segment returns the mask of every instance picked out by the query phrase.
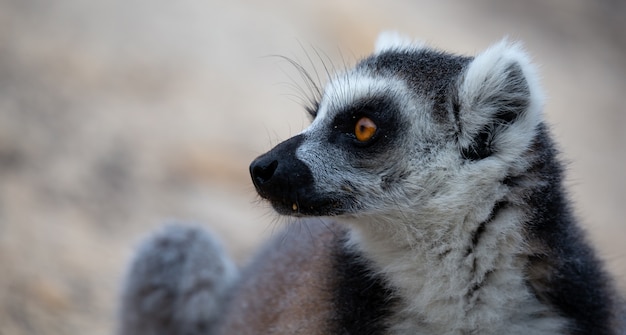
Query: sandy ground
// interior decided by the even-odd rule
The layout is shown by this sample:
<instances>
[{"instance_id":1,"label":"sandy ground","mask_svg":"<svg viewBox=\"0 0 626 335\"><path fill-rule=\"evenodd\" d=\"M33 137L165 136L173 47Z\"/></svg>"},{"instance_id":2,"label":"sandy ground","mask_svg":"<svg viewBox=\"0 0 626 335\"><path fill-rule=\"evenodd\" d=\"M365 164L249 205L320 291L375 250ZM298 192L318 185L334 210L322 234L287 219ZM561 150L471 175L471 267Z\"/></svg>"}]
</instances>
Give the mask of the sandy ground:
<instances>
[{"instance_id":1,"label":"sandy ground","mask_svg":"<svg viewBox=\"0 0 626 335\"><path fill-rule=\"evenodd\" d=\"M173 217L204 224L216 232L239 262L245 261L257 245L280 227L281 220L256 199L247 172L249 161L275 144L300 130L308 123L298 100L301 95L290 85L298 75L284 62L266 55L287 55L308 64L307 56L319 49L326 63L339 69L369 53L379 30L396 29L442 48L471 55L504 36L523 41L540 67L549 100L545 112L569 164L568 183L580 217L624 290L626 286L626 200L626 107L626 7L622 1L546 1L509 2L482 0L470 5L462 1L307 1L160 1L0 0L0 334L112 334L118 284L126 263L140 237Z\"/></svg>"}]
</instances>

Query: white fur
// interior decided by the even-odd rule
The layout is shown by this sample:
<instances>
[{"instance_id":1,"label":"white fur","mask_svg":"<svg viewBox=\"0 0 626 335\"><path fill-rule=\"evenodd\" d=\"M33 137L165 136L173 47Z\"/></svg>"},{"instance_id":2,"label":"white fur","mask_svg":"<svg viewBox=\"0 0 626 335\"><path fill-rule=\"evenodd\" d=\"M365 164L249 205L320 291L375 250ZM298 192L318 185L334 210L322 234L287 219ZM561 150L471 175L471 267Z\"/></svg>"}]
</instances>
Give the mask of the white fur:
<instances>
[{"instance_id":1,"label":"white fur","mask_svg":"<svg viewBox=\"0 0 626 335\"><path fill-rule=\"evenodd\" d=\"M507 67L514 63L519 65L530 90L530 105L527 111L520 117L524 118L511 125L510 131L502 132L496 140L504 148L499 155L502 160L509 164L513 163L528 146L534 135L535 129L541 120L544 98L535 68L531 63L528 56L523 50L519 43L509 43L505 38L475 57L464 75L459 90L462 109L460 114L464 126L463 135L460 139L460 146L467 146L472 140L472 136L484 126L487 122L498 110L499 106L489 106L490 99L493 95L500 94L507 78L503 75Z\"/></svg>"},{"instance_id":2,"label":"white fur","mask_svg":"<svg viewBox=\"0 0 626 335\"><path fill-rule=\"evenodd\" d=\"M482 236L480 245L470 257L466 257L464 245L471 233L488 214L484 207L477 207L477 217L466 217L461 211L445 213L435 210L430 215L402 212L396 217L346 219L352 230L350 243L364 252L367 257L373 260L381 274L385 276L401 297L411 297L401 309L392 324L390 334L449 334L453 328L461 335L478 330L484 334L558 334L565 321L556 315L551 315L547 307L540 304L529 291L524 281L521 258L526 251L519 226L522 216L514 209L503 211L498 218L489 224ZM473 285L482 281L491 269L495 269L482 288L470 297L464 296ZM401 221L414 220L411 227L400 227L391 223ZM442 259L439 255L446 250L451 250ZM479 259L474 272L472 268L475 259ZM547 316L542 319L535 317L543 314Z\"/></svg>"},{"instance_id":3,"label":"white fur","mask_svg":"<svg viewBox=\"0 0 626 335\"><path fill-rule=\"evenodd\" d=\"M311 125L304 131L306 132L316 128L325 126L326 124L342 106L348 106L360 98L365 98L377 95L405 96L408 92L408 89L404 83L398 80L376 78L357 72L350 72L337 75L328 84L324 91L320 104L317 116Z\"/></svg>"},{"instance_id":4,"label":"white fur","mask_svg":"<svg viewBox=\"0 0 626 335\"><path fill-rule=\"evenodd\" d=\"M422 42L415 41L408 37L397 32L393 31L385 31L380 33L375 44L375 53L379 53L390 50L404 50L402 49L417 50L422 48L426 45Z\"/></svg>"}]
</instances>

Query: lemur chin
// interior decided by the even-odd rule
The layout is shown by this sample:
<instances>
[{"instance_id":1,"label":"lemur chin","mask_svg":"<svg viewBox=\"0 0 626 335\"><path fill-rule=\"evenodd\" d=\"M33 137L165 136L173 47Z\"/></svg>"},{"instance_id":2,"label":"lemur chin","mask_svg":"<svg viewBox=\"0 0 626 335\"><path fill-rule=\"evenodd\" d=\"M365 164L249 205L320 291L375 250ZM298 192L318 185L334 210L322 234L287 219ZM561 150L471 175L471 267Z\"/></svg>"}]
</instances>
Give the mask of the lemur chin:
<instances>
[{"instance_id":1,"label":"lemur chin","mask_svg":"<svg viewBox=\"0 0 626 335\"><path fill-rule=\"evenodd\" d=\"M149 237L131 265L122 298L120 333L125 335L156 334L600 334L621 334L621 300L572 213L571 204L563 188L563 169L542 114L543 96L536 71L520 45L504 40L473 57L442 52L393 34L382 34L374 53L349 70L332 76L311 112L312 125L253 161L249 169L256 191L280 214L296 217L293 228L269 243L239 274L216 242L201 229L177 225Z\"/></svg>"}]
</instances>

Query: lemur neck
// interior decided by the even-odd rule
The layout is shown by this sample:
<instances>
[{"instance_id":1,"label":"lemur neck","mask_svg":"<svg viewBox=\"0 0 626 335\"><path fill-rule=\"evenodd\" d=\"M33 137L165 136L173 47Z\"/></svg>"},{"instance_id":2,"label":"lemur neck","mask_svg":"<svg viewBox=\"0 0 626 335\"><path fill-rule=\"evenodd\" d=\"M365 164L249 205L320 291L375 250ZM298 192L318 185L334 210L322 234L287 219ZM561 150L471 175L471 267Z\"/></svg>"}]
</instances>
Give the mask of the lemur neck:
<instances>
[{"instance_id":1,"label":"lemur neck","mask_svg":"<svg viewBox=\"0 0 626 335\"><path fill-rule=\"evenodd\" d=\"M498 247L492 243L505 243L501 239L506 239L509 243L522 241L520 220L523 215L522 210L504 200L497 200L482 210L464 213L455 213L451 210L444 218L415 217L412 222L406 222L407 217L402 218L403 222L396 223L382 222L351 222L350 243L376 262L376 258L381 255L398 253L402 255L406 254L440 261L450 254L469 255L475 251L488 247ZM512 250L496 249L491 252L508 252Z\"/></svg>"},{"instance_id":2,"label":"lemur neck","mask_svg":"<svg viewBox=\"0 0 626 335\"><path fill-rule=\"evenodd\" d=\"M529 304L529 294L524 282L525 246L521 226L522 210L504 201L495 201L486 213L469 213L465 215L448 215L448 222L431 222L415 221L407 224L404 228L396 227L395 232L389 232L390 223L377 225L373 222L351 223L349 246L357 249L372 262L372 269L381 274L404 301L404 308L409 318L414 319L416 314L434 329L444 329L447 324L454 323L456 329L471 327L467 322L479 325L486 305L480 299L494 294L503 297L488 306L491 310L501 309L511 311L510 306L525 306Z\"/></svg>"}]
</instances>

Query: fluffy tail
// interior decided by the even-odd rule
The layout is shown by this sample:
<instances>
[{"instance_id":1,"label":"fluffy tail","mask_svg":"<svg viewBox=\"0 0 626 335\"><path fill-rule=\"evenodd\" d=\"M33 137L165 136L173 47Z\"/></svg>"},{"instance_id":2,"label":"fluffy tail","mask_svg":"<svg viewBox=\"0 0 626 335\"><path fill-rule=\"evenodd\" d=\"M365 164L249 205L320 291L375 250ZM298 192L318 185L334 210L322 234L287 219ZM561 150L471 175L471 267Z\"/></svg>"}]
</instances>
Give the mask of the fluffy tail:
<instances>
[{"instance_id":1,"label":"fluffy tail","mask_svg":"<svg viewBox=\"0 0 626 335\"><path fill-rule=\"evenodd\" d=\"M237 269L211 234L199 227L176 224L169 224L148 238L141 244L137 253L128 270L123 287L119 320L119 335L182 335L211 334L219 317L223 312L223 301L237 276Z\"/></svg>"}]
</instances>

